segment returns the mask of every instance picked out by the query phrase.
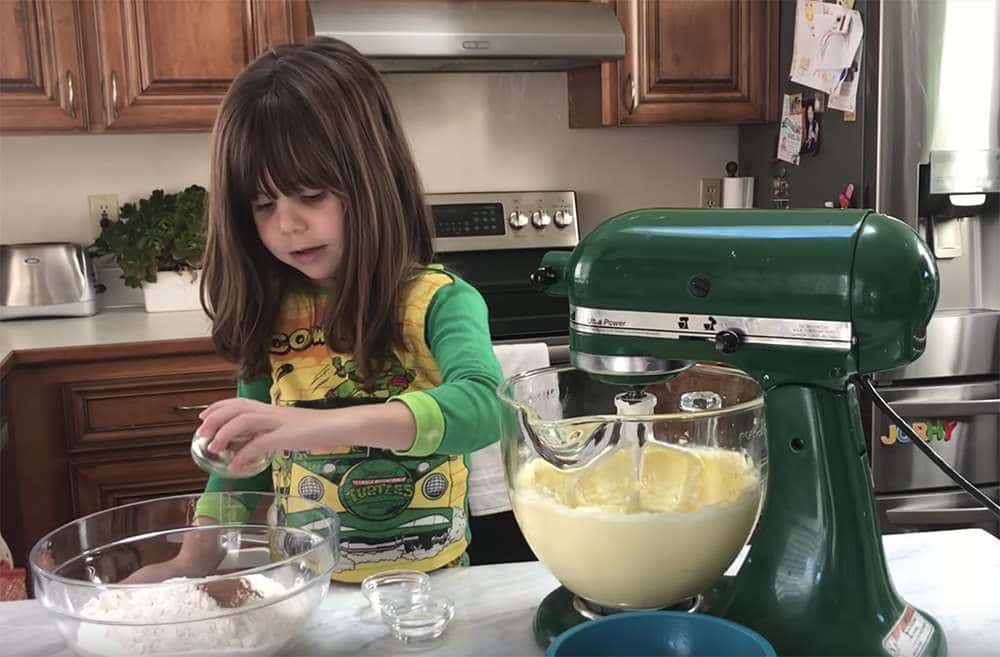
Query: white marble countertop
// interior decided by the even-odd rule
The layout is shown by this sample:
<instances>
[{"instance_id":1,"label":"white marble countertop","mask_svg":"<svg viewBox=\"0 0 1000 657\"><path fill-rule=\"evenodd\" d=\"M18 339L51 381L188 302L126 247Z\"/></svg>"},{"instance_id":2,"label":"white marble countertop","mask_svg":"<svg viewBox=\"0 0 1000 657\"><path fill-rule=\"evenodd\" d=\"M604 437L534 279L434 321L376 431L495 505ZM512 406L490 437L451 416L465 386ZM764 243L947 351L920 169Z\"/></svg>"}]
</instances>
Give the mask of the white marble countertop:
<instances>
[{"instance_id":1,"label":"white marble countertop","mask_svg":"<svg viewBox=\"0 0 1000 657\"><path fill-rule=\"evenodd\" d=\"M16 351L69 347L82 347L99 345L210 337L211 322L202 310L177 312L147 313L143 307L137 308L107 309L89 317L29 319L0 322L0 364Z\"/></svg>"},{"instance_id":2,"label":"white marble countertop","mask_svg":"<svg viewBox=\"0 0 1000 657\"><path fill-rule=\"evenodd\" d=\"M889 569L898 592L911 604L935 616L946 633L950 655L957 657L995 657L1000 654L1000 540L981 530L971 529L886 536L884 542ZM456 617L443 637L421 648L420 655L541 655L543 651L534 642L531 626L536 606L558 583L538 562L446 570L432 575L434 591L451 597L456 603ZM370 655L413 654L415 649L396 642L368 606L357 587L335 586L302 635L285 648L286 655ZM44 656L69 654L51 618L36 601L0 603L0 633L5 655Z\"/></svg>"}]
</instances>

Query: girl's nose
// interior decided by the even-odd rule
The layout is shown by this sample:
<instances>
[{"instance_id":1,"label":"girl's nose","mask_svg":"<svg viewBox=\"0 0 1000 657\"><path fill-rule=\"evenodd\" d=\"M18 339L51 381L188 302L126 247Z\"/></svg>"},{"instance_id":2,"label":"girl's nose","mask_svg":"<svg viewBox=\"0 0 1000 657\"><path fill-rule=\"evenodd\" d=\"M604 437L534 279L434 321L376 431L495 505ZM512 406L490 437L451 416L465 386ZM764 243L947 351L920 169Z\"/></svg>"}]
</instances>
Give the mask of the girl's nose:
<instances>
[{"instance_id":1,"label":"girl's nose","mask_svg":"<svg viewBox=\"0 0 1000 657\"><path fill-rule=\"evenodd\" d=\"M282 233L288 234L292 234L304 231L306 227L306 224L293 205L289 204L282 207L278 206L278 225Z\"/></svg>"}]
</instances>

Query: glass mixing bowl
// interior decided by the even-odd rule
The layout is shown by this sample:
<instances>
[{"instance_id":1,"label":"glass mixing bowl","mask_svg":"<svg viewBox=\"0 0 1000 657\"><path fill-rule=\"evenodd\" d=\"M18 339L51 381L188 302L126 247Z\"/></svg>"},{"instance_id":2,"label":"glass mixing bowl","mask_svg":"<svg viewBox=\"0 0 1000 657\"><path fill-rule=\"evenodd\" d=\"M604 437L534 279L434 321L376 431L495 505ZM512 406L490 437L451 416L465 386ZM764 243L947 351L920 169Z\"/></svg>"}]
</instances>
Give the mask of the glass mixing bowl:
<instances>
[{"instance_id":1,"label":"glass mixing bowl","mask_svg":"<svg viewBox=\"0 0 1000 657\"><path fill-rule=\"evenodd\" d=\"M36 597L53 615L63 637L73 651L81 655L272 655L297 633L326 596L338 552L338 518L329 508L308 499L259 493L208 493L161 498L112 508L73 521L46 535L31 549L30 562Z\"/></svg>"},{"instance_id":2,"label":"glass mixing bowl","mask_svg":"<svg viewBox=\"0 0 1000 657\"><path fill-rule=\"evenodd\" d=\"M708 590L733 561L749 537L759 514L766 483L766 433L762 392L756 381L737 370L698 363L669 380L639 388L608 383L572 367L555 367L525 372L503 382L498 393L509 406L502 437L502 452L511 501L517 521L531 549L568 590L601 608L656 609L670 606Z\"/></svg>"}]
</instances>

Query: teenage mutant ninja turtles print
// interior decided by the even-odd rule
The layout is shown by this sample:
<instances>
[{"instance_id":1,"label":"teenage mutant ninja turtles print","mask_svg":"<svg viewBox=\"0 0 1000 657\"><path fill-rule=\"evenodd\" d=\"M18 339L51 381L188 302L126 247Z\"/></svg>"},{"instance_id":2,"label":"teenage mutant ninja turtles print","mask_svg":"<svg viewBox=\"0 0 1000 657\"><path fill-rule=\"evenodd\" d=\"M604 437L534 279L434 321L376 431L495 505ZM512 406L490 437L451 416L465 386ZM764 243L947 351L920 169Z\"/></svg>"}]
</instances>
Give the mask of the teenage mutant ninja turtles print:
<instances>
[{"instance_id":1,"label":"teenage mutant ninja turtles print","mask_svg":"<svg viewBox=\"0 0 1000 657\"><path fill-rule=\"evenodd\" d=\"M275 493L291 495L285 509L289 521L300 526L314 521L307 510L295 508L295 497L321 502L339 513L341 554L333 579L356 582L372 573L390 568L430 570L450 564L463 555L468 545L466 505L468 469L463 455L403 456L388 450L346 445L331 452L288 452L276 454L272 465ZM281 405L327 409L370 403L385 403L389 398L410 391L432 388L440 383L440 374L423 337L426 306L435 290L451 280L439 273L419 277L407 301L425 306L404 314L403 331L407 348L388 354L368 391L351 354L330 351L325 341L322 326L322 303L308 295L290 295L285 301L270 352L272 371L271 401Z\"/></svg>"},{"instance_id":2,"label":"teenage mutant ninja turtles print","mask_svg":"<svg viewBox=\"0 0 1000 657\"><path fill-rule=\"evenodd\" d=\"M466 548L465 483L467 470L461 456L434 455L424 458L396 456L389 451L355 447L340 455L303 453L285 454L276 459L276 491L324 503L338 513L340 524L341 558L334 572L350 575L343 578L355 581L363 577L360 573L385 568L389 562L395 567L432 568L447 564L462 554ZM299 525L293 503L289 502L287 510L289 519L295 526ZM301 521L310 520L303 514Z\"/></svg>"}]
</instances>

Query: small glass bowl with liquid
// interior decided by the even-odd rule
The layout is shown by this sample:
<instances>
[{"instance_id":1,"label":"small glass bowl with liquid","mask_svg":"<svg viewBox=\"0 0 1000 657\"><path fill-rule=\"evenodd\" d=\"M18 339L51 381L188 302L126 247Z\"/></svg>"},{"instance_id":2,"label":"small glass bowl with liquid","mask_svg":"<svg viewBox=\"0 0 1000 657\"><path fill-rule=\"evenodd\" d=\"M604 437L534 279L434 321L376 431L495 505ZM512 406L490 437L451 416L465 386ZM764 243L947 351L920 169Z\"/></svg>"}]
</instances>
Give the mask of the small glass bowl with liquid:
<instances>
[{"instance_id":1,"label":"small glass bowl with liquid","mask_svg":"<svg viewBox=\"0 0 1000 657\"><path fill-rule=\"evenodd\" d=\"M273 456L269 454L254 461L247 467L238 471L230 470L230 466L237 452L229 449L216 453L209 451L208 447L213 438L202 436L196 433L193 437L191 444L191 457L199 467L207 472L216 474L227 479L248 478L261 473L270 465Z\"/></svg>"},{"instance_id":2,"label":"small glass bowl with liquid","mask_svg":"<svg viewBox=\"0 0 1000 657\"><path fill-rule=\"evenodd\" d=\"M361 588L363 593L376 613L380 613L384 608L390 605L404 605L417 603L427 598L430 593L431 585L430 578L426 573L413 570L392 570L382 572L368 577L363 580Z\"/></svg>"},{"instance_id":3,"label":"small glass bowl with liquid","mask_svg":"<svg viewBox=\"0 0 1000 657\"><path fill-rule=\"evenodd\" d=\"M382 605L381 612L383 620L395 638L404 643L415 643L434 640L441 636L454 617L455 607L453 600L443 596L429 595L419 599L387 601Z\"/></svg>"}]
</instances>

